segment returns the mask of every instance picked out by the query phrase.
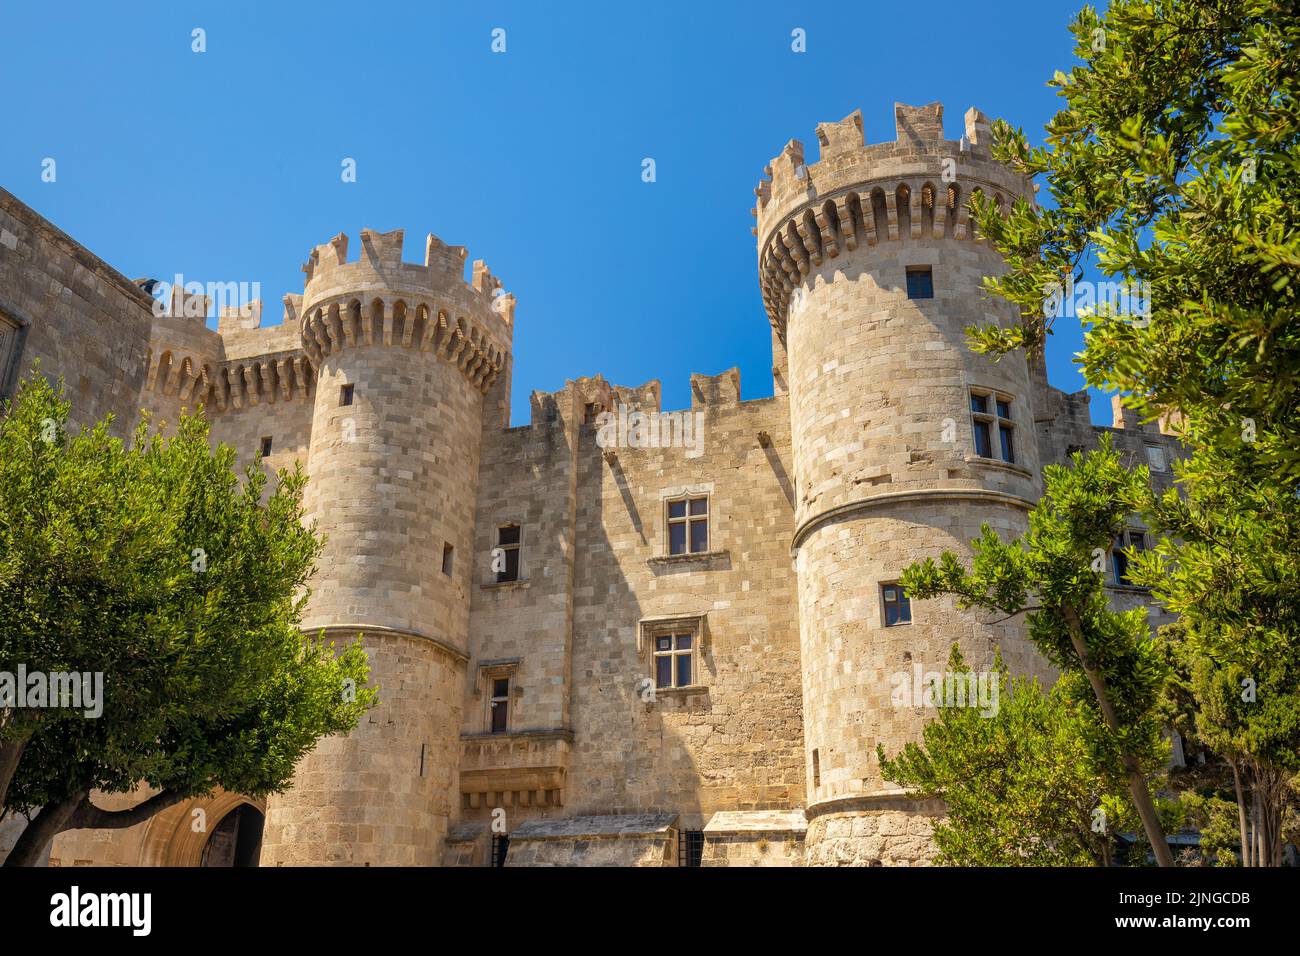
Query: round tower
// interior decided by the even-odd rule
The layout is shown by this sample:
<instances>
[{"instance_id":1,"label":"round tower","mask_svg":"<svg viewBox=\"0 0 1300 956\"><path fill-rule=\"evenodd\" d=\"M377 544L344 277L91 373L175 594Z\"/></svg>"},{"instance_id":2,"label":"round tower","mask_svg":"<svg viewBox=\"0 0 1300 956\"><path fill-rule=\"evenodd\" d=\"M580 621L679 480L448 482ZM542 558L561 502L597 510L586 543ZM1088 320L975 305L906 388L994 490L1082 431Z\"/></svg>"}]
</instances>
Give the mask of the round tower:
<instances>
[{"instance_id":1,"label":"round tower","mask_svg":"<svg viewBox=\"0 0 1300 956\"><path fill-rule=\"evenodd\" d=\"M1030 370L1013 356L996 363L968 350L964 328L980 321L1014 322L1015 309L983 292L981 279L1004 268L996 250L973 237L967 203L976 190L1004 205L1033 192L1028 181L990 158L988 120L972 108L961 142L943 139L941 104L915 108L896 104L897 141L865 145L860 113L817 127L820 161L805 166L802 143L792 140L766 170L757 192L759 272L764 303L787 362L797 496L794 540L800 617L808 813L807 860L811 863L901 864L927 861L933 854L929 827L942 806L914 799L881 777L876 745L894 755L936 715L926 677L946 672L950 646L959 643L970 668L987 670L999 645L1011 671L1037 670L1042 663L1013 622L988 624L989 615L957 611L950 600L910 602L894 583L908 563L949 550L965 554L985 521L1005 537L1021 534L1039 490Z\"/></svg>"},{"instance_id":2,"label":"round tower","mask_svg":"<svg viewBox=\"0 0 1300 956\"><path fill-rule=\"evenodd\" d=\"M345 738L326 738L298 767L292 789L269 800L261 865L438 865L456 786L470 599L471 548L485 395L508 362L513 304L481 263L475 263L472 285L464 281L465 250L428 237L424 265L401 262L403 233L362 231L360 260L348 263L346 235L316 248L307 263L304 295L286 300L300 322L303 349L317 374L307 471L306 512L327 540L314 580L303 629L343 644L362 634L381 703Z\"/></svg>"}]
</instances>

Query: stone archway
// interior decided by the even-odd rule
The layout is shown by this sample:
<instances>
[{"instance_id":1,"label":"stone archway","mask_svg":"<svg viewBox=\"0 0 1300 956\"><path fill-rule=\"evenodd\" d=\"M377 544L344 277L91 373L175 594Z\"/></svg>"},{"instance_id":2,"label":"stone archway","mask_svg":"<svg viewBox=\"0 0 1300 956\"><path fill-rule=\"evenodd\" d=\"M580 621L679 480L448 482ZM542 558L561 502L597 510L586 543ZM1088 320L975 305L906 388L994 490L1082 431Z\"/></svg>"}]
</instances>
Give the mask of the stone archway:
<instances>
[{"instance_id":1,"label":"stone archway","mask_svg":"<svg viewBox=\"0 0 1300 956\"><path fill-rule=\"evenodd\" d=\"M248 829L253 823L252 813L264 815L266 800L220 791L209 797L195 798L172 807L156 815L149 823L141 851L140 866L198 867L204 865L204 851L224 823L228 828L219 835L220 842L232 842L232 849L246 849L249 836ZM233 834L229 831L236 823L244 832L244 843L240 843L238 830ZM228 823L228 819L240 812L244 806L250 809ZM210 851L209 865L223 865L215 860ZM255 851L251 856L255 862L258 856ZM260 831L255 836L260 844Z\"/></svg>"}]
</instances>

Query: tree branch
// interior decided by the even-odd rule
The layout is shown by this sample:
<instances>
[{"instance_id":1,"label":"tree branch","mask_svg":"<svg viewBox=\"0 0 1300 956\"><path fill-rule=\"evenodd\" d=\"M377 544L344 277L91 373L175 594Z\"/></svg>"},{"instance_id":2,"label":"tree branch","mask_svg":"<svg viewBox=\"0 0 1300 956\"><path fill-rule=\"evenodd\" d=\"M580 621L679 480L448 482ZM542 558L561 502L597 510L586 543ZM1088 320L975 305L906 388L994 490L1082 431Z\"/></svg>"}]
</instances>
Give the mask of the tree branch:
<instances>
[{"instance_id":1,"label":"tree branch","mask_svg":"<svg viewBox=\"0 0 1300 956\"><path fill-rule=\"evenodd\" d=\"M146 821L159 812L187 798L185 794L175 790L165 789L133 807L117 811L107 811L94 806L88 794L82 801L68 827L70 829L92 828L99 829L124 829Z\"/></svg>"}]
</instances>

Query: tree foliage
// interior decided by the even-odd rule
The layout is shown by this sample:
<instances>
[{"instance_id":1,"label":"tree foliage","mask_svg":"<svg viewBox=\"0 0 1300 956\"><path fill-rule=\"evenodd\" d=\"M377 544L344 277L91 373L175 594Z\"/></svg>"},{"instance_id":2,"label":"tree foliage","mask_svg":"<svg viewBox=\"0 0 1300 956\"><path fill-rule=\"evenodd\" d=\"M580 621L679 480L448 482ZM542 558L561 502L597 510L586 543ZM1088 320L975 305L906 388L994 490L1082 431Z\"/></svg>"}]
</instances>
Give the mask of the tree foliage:
<instances>
[{"instance_id":1,"label":"tree foliage","mask_svg":"<svg viewBox=\"0 0 1300 956\"><path fill-rule=\"evenodd\" d=\"M960 608L976 607L1009 615L1026 613L1028 638L1061 673L1065 693L1089 711L1090 720L1078 724L1092 761L1109 785L1126 785L1158 860L1165 866L1172 862L1147 779L1151 761L1166 753L1157 706L1168 671L1166 655L1152 633L1144 607L1122 613L1109 609L1100 561L1146 493L1148 474L1146 468L1126 469L1107 439L1097 451L1074 454L1070 466L1050 465L1044 468L1044 496L1029 514L1029 530L1019 541L1003 542L987 524L975 542L969 569L951 552L910 565L899 579L911 597L924 600L944 593L957 595Z\"/></svg>"},{"instance_id":2,"label":"tree foliage","mask_svg":"<svg viewBox=\"0 0 1300 956\"><path fill-rule=\"evenodd\" d=\"M1088 741L1102 734L1089 689L1064 680L1047 692L1032 678L1010 678L999 657L995 670L1004 688L997 711L990 715L970 707L944 707L925 728L922 743L908 743L893 760L877 747L884 777L925 796L944 799L948 816L933 831L941 864L957 866L1110 866L1116 832L1134 817L1124 783L1111 769L1098 767ZM968 670L956 645L949 660L949 671L964 672ZM1150 774L1159 770L1159 753L1151 752L1143 769ZM1071 695L1082 689L1083 701Z\"/></svg>"},{"instance_id":3,"label":"tree foliage","mask_svg":"<svg viewBox=\"0 0 1300 956\"><path fill-rule=\"evenodd\" d=\"M102 715L65 707L0 709L0 795L7 811L40 812L9 860L28 861L59 828L121 824L89 802L90 791L132 792L143 783L156 791L148 810L217 788L258 796L287 787L296 764L321 736L348 732L376 697L366 686L367 663L359 642L338 652L299 631L308 578L322 543L302 520L302 471L282 472L272 494L260 468L236 474L232 448L211 449L202 415L181 417L173 438L150 432L146 419L127 443L112 436L109 420L69 435L69 402L38 373L24 382L0 423L0 670L103 674ZM121 822L136 822L148 814L128 814Z\"/></svg>"}]
</instances>

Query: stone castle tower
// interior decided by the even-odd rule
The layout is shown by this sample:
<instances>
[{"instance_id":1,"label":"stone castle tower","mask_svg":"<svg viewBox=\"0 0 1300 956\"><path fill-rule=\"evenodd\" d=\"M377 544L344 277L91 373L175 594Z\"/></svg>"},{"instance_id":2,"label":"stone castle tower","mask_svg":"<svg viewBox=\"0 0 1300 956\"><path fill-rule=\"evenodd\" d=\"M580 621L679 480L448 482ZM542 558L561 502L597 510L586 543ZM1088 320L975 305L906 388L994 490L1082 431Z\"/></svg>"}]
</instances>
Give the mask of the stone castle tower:
<instances>
[{"instance_id":1,"label":"stone castle tower","mask_svg":"<svg viewBox=\"0 0 1300 956\"><path fill-rule=\"evenodd\" d=\"M1015 321L1013 308L982 291L982 279L1004 268L996 251L973 234L966 204L977 191L1002 206L1034 194L1029 183L991 158L989 122L972 108L960 140L944 139L941 106L895 106L895 140L866 144L860 113L818 127L818 162L794 140L772 161L756 192L758 272L773 347L773 393L742 400L738 370L691 376L689 411L662 411L660 382L617 387L598 375L531 395L531 421L512 424L509 414L515 303L482 263L429 235L420 262L403 262L403 232L361 231L359 251L342 234L311 252L302 293L284 296L284 323L262 327L260 302L222 311L210 329L203 295L178 289L164 311L147 292L0 189L0 397L36 358L46 373L68 377L78 422L113 411L124 434L142 407L166 423L202 403L214 438L272 474L299 461L309 473L306 509L327 539L303 626L342 644L362 635L381 702L349 736L321 740L286 792L266 799L224 792L183 802L128 830L62 833L54 842L50 864L195 865L260 859L261 865L912 865L932 860L931 823L942 811L881 778L876 746L896 754L936 713L919 695L923 675L944 671L954 642L974 671L987 671L999 649L1011 672L1051 675L1014 620L994 624L943 599L909 602L895 582L910 562L948 550L965 553L985 522L1007 537L1020 534L1041 491L1040 471L1106 433L1166 487L1177 442L1116 406L1113 428L1092 425L1087 392L1069 394L1048 386L1042 358L989 360L968 350L964 329L977 321ZM1149 603L1115 571L1109 596L1122 609ZM639 416L654 441L630 441L637 429L607 427ZM106 810L135 804L140 794L99 795ZM193 831L195 810L213 820L212 831ZM491 557L500 546L512 555L504 571Z\"/></svg>"},{"instance_id":2,"label":"stone castle tower","mask_svg":"<svg viewBox=\"0 0 1300 956\"><path fill-rule=\"evenodd\" d=\"M327 538L303 627L343 643L363 634L375 683L383 689L383 706L348 737L327 739L301 764L293 790L268 802L263 864L437 865L455 797L460 722L468 651L470 565L481 436L496 399L507 394L513 301L478 261L471 286L463 281L466 250L427 237L424 265L402 263L403 232L365 232L360 259L348 263L346 235L316 248L305 266L305 292L288 306L301 313L302 344L316 371L305 508Z\"/></svg>"},{"instance_id":3,"label":"stone castle tower","mask_svg":"<svg viewBox=\"0 0 1300 956\"><path fill-rule=\"evenodd\" d=\"M976 110L967 111L964 140L944 140L941 104L896 107L897 142L865 146L860 113L817 127L821 159L805 166L803 144L792 140L773 162L756 192L760 285L776 339L788 355L791 428L798 499L795 516L809 827L806 846L810 862L876 858L892 834L909 834L908 824L887 818L935 812L884 787L875 753L878 742L892 752L918 736L929 715L919 707L897 707L889 675L914 669L944 672L951 645L959 640L972 667L987 666L998 644L1014 671L1032 665L1023 641L1013 629L976 624L971 615L938 609L907 626L884 626L881 584L914 560L952 550L963 553L986 521L1005 537L1020 535L1038 492L1039 464L1028 366L1012 357L998 364L967 349L964 328L988 321L1015 321L1015 310L981 290L981 279L1002 269L999 253L975 236L966 202L978 191L1003 206L1018 197L1033 198L1029 183L989 157L989 122ZM1000 399L1011 427L1012 462L973 448L972 397L985 396L995 416Z\"/></svg>"}]
</instances>

